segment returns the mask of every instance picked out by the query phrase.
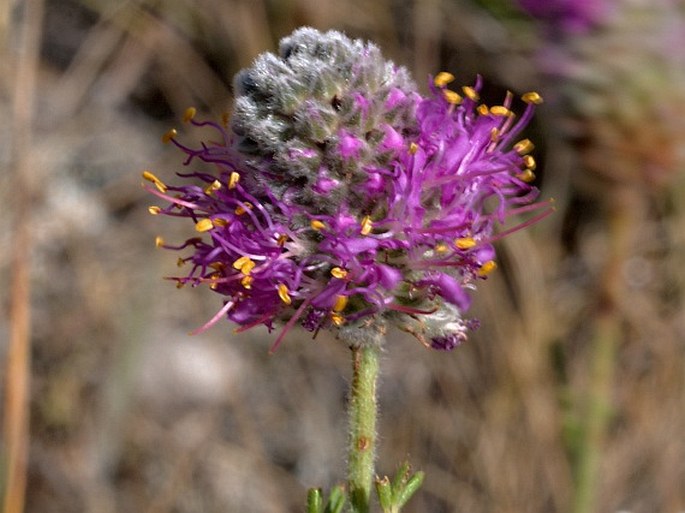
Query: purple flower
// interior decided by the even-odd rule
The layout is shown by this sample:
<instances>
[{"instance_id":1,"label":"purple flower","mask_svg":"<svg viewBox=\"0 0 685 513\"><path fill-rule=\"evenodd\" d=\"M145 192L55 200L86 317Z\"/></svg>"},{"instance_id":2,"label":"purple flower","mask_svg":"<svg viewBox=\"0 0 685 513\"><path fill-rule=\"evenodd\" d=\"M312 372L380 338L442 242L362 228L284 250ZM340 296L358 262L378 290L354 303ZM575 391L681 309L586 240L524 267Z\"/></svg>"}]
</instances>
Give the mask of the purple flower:
<instances>
[{"instance_id":1,"label":"purple flower","mask_svg":"<svg viewBox=\"0 0 685 513\"><path fill-rule=\"evenodd\" d=\"M545 22L549 27L551 33L564 33L573 34L586 32L604 20L612 7L612 2L608 0L516 0L521 8L531 16Z\"/></svg>"},{"instance_id":2,"label":"purple flower","mask_svg":"<svg viewBox=\"0 0 685 513\"><path fill-rule=\"evenodd\" d=\"M196 120L194 108L184 118L196 127L212 127L214 135L197 149L180 143L174 131L165 136L188 156L184 164L202 167L180 175L185 184L169 186L147 171L148 190L169 204L165 207L150 207L151 213L192 219L197 234L179 246L157 244L185 252L179 262L190 268L185 276L174 278L179 285L207 285L225 298L224 307L199 332L226 316L243 330L259 325L285 325L273 348L277 347L286 331L298 323L313 333L321 329L358 330L372 322L391 323L413 334L427 346L448 351L464 340L470 322L461 318L469 303L468 290L495 268L493 241L550 213L547 203L533 203L538 191L530 185L535 167L530 140L515 141L542 99L535 93L524 94L525 110L518 120L511 109L515 98L509 94L501 105L489 107L479 102L480 78L473 87L464 87L462 96L446 87L453 77L443 72L434 79L429 96L420 98L398 67L377 59L367 67L370 48L336 33L322 35L307 29L282 43L281 63L267 57L292 82L294 72L305 72L289 58L297 51L324 57L342 76L328 76L329 103L349 106L332 123L340 127L318 143L305 134L294 144L298 108L292 100L293 118L276 127L276 135L251 134L248 139L270 139L270 149L246 143L243 118L230 125ZM524 223L497 234L493 228L511 215L543 208L541 213ZM401 83L378 89L373 70L379 70L390 78L402 76ZM342 50L325 46L332 40L355 52L348 69L340 63ZM293 150L293 145L302 150L292 171L277 156ZM310 148L317 150L316 165L309 168ZM270 106L284 102L260 94ZM297 100L311 108L311 97ZM249 79L251 92L259 88ZM290 133L280 140L279 131Z\"/></svg>"}]
</instances>

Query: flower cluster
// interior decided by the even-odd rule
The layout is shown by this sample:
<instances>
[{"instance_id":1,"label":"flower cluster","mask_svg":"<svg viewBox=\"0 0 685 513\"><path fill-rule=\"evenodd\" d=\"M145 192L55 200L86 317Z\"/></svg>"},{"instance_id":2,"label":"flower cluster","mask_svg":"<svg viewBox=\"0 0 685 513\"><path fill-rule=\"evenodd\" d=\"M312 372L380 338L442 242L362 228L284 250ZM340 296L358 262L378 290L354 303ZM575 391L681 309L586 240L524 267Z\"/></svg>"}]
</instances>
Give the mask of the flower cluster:
<instances>
[{"instance_id":1,"label":"flower cluster","mask_svg":"<svg viewBox=\"0 0 685 513\"><path fill-rule=\"evenodd\" d=\"M189 182L174 187L145 171L149 191L169 203L167 207L150 206L150 213L191 218L199 235L175 247L158 238L158 245L190 253L178 261L191 267L185 276L176 278L178 286L205 284L226 298L224 306L201 330L226 316L243 330L254 326L286 324L273 347L296 322L307 330L336 329L347 340L366 325L392 323L435 349L450 350L463 341L472 323L461 316L469 306L468 290L495 268L494 240L549 213L545 203L535 203L533 144L528 139L516 140L541 99L535 92L522 95L526 108L518 120L512 110L513 96L509 94L501 105L487 106L479 101L480 80L458 93L447 86L455 77L443 71L432 80L430 95L422 97L415 90L404 69L382 60L377 48L334 32L322 34L312 29L301 29L282 42L279 57L267 53L236 78L237 97L232 122L197 121L195 109L188 109L184 120L197 127L212 127L215 139L194 149L179 142L175 130L164 136L188 155L185 164L208 163L212 167L178 175ZM540 209L540 213L521 225L496 233L495 226L511 215Z\"/></svg>"}]
</instances>

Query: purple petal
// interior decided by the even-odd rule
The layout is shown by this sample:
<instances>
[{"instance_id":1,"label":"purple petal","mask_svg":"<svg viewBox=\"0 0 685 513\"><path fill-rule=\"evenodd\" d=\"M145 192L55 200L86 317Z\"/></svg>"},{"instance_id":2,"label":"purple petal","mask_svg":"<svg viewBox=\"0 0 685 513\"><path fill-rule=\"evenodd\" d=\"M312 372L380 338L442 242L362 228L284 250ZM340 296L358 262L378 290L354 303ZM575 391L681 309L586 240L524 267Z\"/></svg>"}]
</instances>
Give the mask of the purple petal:
<instances>
[{"instance_id":1,"label":"purple petal","mask_svg":"<svg viewBox=\"0 0 685 513\"><path fill-rule=\"evenodd\" d=\"M401 89L397 88L392 88L386 100L385 104L386 108L390 110L394 108L400 104L406 99L406 95Z\"/></svg>"},{"instance_id":2,"label":"purple petal","mask_svg":"<svg viewBox=\"0 0 685 513\"><path fill-rule=\"evenodd\" d=\"M345 289L347 284L344 280L336 279L332 279L329 283L327 287L312 300L311 304L316 308L331 309L338 295Z\"/></svg>"},{"instance_id":3,"label":"purple petal","mask_svg":"<svg viewBox=\"0 0 685 513\"><path fill-rule=\"evenodd\" d=\"M436 273L434 276L424 281L435 285L439 290L440 296L450 303L455 305L461 311L465 311L469 308L471 300L469 296L465 291L457 280L451 276L444 273Z\"/></svg>"},{"instance_id":4,"label":"purple petal","mask_svg":"<svg viewBox=\"0 0 685 513\"><path fill-rule=\"evenodd\" d=\"M389 125L385 124L383 128L385 135L378 147L380 151L398 151L405 146L405 142L402 136L394 129Z\"/></svg>"},{"instance_id":5,"label":"purple petal","mask_svg":"<svg viewBox=\"0 0 685 513\"><path fill-rule=\"evenodd\" d=\"M357 157L361 149L364 145L363 141L345 131L342 130L339 142L338 148L342 157L345 159L351 159Z\"/></svg>"},{"instance_id":6,"label":"purple petal","mask_svg":"<svg viewBox=\"0 0 685 513\"><path fill-rule=\"evenodd\" d=\"M381 284L385 289L389 290L393 290L402 280L402 274L400 270L390 266L382 264L377 264L376 268L379 274L379 280Z\"/></svg>"}]
</instances>

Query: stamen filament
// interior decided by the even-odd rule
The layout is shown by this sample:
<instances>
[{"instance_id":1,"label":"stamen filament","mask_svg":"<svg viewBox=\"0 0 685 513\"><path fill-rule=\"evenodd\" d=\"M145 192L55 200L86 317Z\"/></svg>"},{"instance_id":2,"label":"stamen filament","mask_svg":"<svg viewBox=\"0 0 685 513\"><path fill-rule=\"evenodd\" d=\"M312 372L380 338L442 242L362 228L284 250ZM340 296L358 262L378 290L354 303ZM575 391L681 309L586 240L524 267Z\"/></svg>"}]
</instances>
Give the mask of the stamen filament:
<instances>
[{"instance_id":1,"label":"stamen filament","mask_svg":"<svg viewBox=\"0 0 685 513\"><path fill-rule=\"evenodd\" d=\"M308 297L300 306L295 313L289 320L270 349L268 354L272 354L276 351L286 334L299 319L304 311L309 305L311 300Z\"/></svg>"},{"instance_id":2,"label":"stamen filament","mask_svg":"<svg viewBox=\"0 0 685 513\"><path fill-rule=\"evenodd\" d=\"M202 326L190 332L190 335L197 335L203 333L215 324L227 313L237 304L233 301L228 301L209 321Z\"/></svg>"}]
</instances>

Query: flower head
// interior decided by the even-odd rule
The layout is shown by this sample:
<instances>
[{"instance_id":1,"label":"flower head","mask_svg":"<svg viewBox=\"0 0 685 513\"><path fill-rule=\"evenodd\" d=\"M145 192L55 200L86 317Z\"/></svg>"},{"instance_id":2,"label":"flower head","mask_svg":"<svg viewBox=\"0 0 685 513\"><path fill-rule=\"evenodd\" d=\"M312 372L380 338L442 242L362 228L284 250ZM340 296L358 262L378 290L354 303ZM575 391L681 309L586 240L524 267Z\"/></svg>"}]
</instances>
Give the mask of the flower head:
<instances>
[{"instance_id":1,"label":"flower head","mask_svg":"<svg viewBox=\"0 0 685 513\"><path fill-rule=\"evenodd\" d=\"M167 185L148 172L149 191L170 203L167 207L151 207L151 213L191 218L197 234L179 246L161 245L190 253L179 261L190 266L187 275L176 278L178 284L206 285L227 298L223 308L203 329L225 315L243 330L261 324L271 328L285 323L281 336L297 322L310 332L332 328L349 340L365 325L391 322L436 349L450 350L462 342L473 322L462 319L470 301L467 291L495 268L493 241L515 228L496 234L494 226L512 214L538 209L536 189L530 185L535 167L530 140L516 140L541 98L535 93L524 94L525 109L518 121L512 110L514 98L509 94L501 105L489 107L479 102L480 78L460 95L446 86L454 77L444 72L434 78L428 97L418 96L404 69L382 59L377 48L334 32L324 34L304 28L282 42L280 56L265 54L236 78L238 96L231 125L195 120L193 109L185 116L194 126L211 126L216 132L214 139L194 149L179 142L174 131L166 137L187 154L186 164L206 162L215 168L178 175L190 182L179 186Z\"/></svg>"}]
</instances>

